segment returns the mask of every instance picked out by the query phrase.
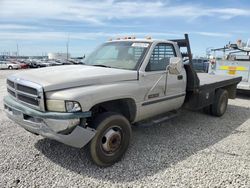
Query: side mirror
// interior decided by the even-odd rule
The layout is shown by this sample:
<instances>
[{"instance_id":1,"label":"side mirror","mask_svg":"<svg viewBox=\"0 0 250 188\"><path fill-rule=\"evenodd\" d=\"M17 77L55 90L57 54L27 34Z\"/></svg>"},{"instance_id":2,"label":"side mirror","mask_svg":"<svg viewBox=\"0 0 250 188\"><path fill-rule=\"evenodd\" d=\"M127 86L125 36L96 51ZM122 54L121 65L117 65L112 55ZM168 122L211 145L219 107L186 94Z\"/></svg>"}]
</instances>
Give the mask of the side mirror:
<instances>
[{"instance_id":1,"label":"side mirror","mask_svg":"<svg viewBox=\"0 0 250 188\"><path fill-rule=\"evenodd\" d=\"M170 62L168 66L167 67L167 72L168 70L170 74L174 74L177 75L181 73L183 67L182 60L180 57L172 57L171 59L170 57Z\"/></svg>"}]
</instances>

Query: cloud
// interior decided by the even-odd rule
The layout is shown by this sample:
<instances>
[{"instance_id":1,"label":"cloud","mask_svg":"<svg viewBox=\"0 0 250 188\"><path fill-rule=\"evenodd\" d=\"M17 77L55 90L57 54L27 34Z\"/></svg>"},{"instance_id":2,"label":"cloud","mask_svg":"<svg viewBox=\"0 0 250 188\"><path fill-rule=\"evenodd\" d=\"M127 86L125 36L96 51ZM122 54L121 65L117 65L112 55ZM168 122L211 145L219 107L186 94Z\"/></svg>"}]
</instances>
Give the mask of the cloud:
<instances>
[{"instance_id":1,"label":"cloud","mask_svg":"<svg viewBox=\"0 0 250 188\"><path fill-rule=\"evenodd\" d=\"M76 21L82 21L96 25L102 25L111 20L118 19L128 19L160 17L164 18L169 17L181 17L186 19L184 20L193 20L202 17L216 17L222 19L230 19L237 16L250 16L248 9L232 8L218 8L204 7L200 5L187 4L181 5L174 5L169 1L124 1L126 2L109 0L97 1L62 0L52 0L54 1L46 0L41 1L39 0L27 0L23 1L17 0L5 0L0 3L1 7L0 18L10 20L23 20L27 19L32 20L44 20L49 19L53 20Z\"/></svg>"},{"instance_id":2,"label":"cloud","mask_svg":"<svg viewBox=\"0 0 250 188\"><path fill-rule=\"evenodd\" d=\"M192 33L204 36L211 37L223 37L228 38L232 37L232 34L228 33L224 33L212 32L190 32Z\"/></svg>"},{"instance_id":3,"label":"cloud","mask_svg":"<svg viewBox=\"0 0 250 188\"><path fill-rule=\"evenodd\" d=\"M27 30L25 29L29 30L38 29L38 27L34 26L27 25L13 24L0 24L0 30Z\"/></svg>"},{"instance_id":4,"label":"cloud","mask_svg":"<svg viewBox=\"0 0 250 188\"><path fill-rule=\"evenodd\" d=\"M59 32L30 32L31 31L25 32L12 32L0 31L0 40L5 41L12 40L16 41L20 40L27 41L41 40L52 41L66 41L68 37L68 35L71 40L94 40L98 38L114 38L126 36L133 36L144 38L145 36L149 36L149 35L155 38L158 37L163 38L161 37L166 38L181 37L183 35L176 33L169 33L153 32L149 33L137 32L118 33L98 32L79 32L75 33Z\"/></svg>"},{"instance_id":5,"label":"cloud","mask_svg":"<svg viewBox=\"0 0 250 188\"><path fill-rule=\"evenodd\" d=\"M134 35L138 38L150 35L154 38L168 39L175 38L182 38L184 30L193 35L193 40L197 39L202 40L212 42L213 36L215 41L223 40L234 37L234 35L247 35L248 31L248 27L241 24L245 17L250 17L249 5L241 8L231 7L227 4L223 6L216 6L211 3L204 2L194 3L190 1L158 0L131 0L127 1L109 0L0 0L0 42L1 48L5 48L17 42L43 45L50 49L52 43L59 45L67 40L68 35L70 34L70 40L74 41L74 44L82 44L84 39L88 41L84 45L91 40L102 41L111 37L115 38L128 35ZM225 31L224 27L231 23L237 24L230 27ZM237 23L227 21L237 17L242 17L237 19ZM211 25L211 20L214 23L222 23L219 25ZM210 18L207 25L206 18ZM232 31L237 29L240 31Z\"/></svg>"}]
</instances>

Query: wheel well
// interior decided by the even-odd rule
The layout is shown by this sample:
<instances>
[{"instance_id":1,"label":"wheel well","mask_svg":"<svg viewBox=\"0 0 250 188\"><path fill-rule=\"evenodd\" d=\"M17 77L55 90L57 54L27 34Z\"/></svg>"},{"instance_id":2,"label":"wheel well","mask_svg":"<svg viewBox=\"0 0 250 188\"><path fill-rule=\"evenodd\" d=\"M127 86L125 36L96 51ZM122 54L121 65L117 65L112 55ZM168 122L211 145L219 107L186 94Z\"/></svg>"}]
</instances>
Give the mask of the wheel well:
<instances>
[{"instance_id":1,"label":"wheel well","mask_svg":"<svg viewBox=\"0 0 250 188\"><path fill-rule=\"evenodd\" d=\"M116 112L121 114L127 118L130 122L133 122L135 118L136 112L136 105L134 100L129 98L125 98L127 99L120 99L108 101L101 103L97 104L90 109L90 110L92 113L92 118L96 116L98 114L105 112Z\"/></svg>"}]
</instances>

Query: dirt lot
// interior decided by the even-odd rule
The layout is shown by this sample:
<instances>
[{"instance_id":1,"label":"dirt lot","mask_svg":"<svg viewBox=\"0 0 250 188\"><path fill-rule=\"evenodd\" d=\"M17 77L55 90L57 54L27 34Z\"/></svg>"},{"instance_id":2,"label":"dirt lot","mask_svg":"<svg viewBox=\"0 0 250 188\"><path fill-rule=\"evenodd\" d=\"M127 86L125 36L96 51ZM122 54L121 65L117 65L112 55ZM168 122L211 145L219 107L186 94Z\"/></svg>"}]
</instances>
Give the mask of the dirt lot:
<instances>
[{"instance_id":1,"label":"dirt lot","mask_svg":"<svg viewBox=\"0 0 250 188\"><path fill-rule=\"evenodd\" d=\"M199 112L182 111L179 117L173 119L159 125L134 127L132 142L128 151L122 161L109 168L99 168L86 159L85 153L83 151L66 146L57 142L34 135L26 131L8 119L3 110L3 96L6 95L5 80L7 76L18 71L0 70L0 187L107 187L226 187L250 187L250 94L239 94L236 100L230 100L227 113L221 118L212 117Z\"/></svg>"}]
</instances>

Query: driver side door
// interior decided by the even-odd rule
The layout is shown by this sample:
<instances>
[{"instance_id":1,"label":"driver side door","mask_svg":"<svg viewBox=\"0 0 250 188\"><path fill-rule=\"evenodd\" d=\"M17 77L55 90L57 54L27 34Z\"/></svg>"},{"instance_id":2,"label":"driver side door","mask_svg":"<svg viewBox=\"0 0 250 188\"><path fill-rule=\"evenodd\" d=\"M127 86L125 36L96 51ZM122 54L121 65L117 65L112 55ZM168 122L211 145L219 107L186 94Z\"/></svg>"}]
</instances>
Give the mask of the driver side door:
<instances>
[{"instance_id":1,"label":"driver side door","mask_svg":"<svg viewBox=\"0 0 250 188\"><path fill-rule=\"evenodd\" d=\"M140 79L142 82L145 93L141 109L141 114L143 119L150 117L169 111L179 108L182 104L184 100L185 96L184 89L185 91L184 75L180 74L181 75L167 74L166 68L169 64L171 57L177 57L175 49L172 43L159 43L155 45L145 70L140 77Z\"/></svg>"}]
</instances>

